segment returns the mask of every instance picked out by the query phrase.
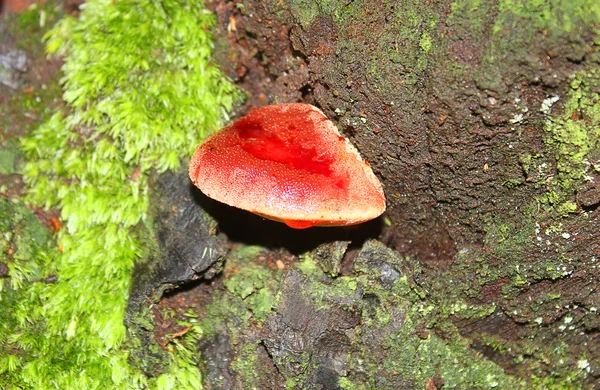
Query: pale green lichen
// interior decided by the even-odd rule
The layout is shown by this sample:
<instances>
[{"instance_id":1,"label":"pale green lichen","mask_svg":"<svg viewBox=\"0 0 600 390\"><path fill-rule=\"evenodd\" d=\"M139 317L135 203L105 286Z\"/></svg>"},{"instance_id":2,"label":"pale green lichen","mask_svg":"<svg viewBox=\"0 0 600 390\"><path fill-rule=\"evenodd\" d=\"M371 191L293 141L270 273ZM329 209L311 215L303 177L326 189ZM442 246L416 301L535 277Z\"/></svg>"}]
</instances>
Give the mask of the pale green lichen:
<instances>
[{"instance_id":1,"label":"pale green lichen","mask_svg":"<svg viewBox=\"0 0 600 390\"><path fill-rule=\"evenodd\" d=\"M371 241L362 249L376 257L363 256L364 261L354 276L329 277L310 256L306 255L293 266L306 277L302 290L307 302L315 311L328 310L333 306L357 312L361 317L360 323L349 334L352 347L344 361L347 365L347 376L339 376L339 386L350 389L372 388L377 378L389 375L409 380L422 388L432 376L440 375L448 386L456 388L469 387L487 388L496 384L500 387L519 387L519 380L506 375L501 368L469 350L465 339L444 340L432 335L425 338L417 336L417 328L437 307L435 303L418 298L408 293L411 289L407 276L402 274L390 287L377 282L381 275L379 268L369 266L373 259L398 265L406 261L380 243ZM265 369L257 359L257 345L254 333L256 313L261 313L249 299L261 290L261 285L270 278L278 279L286 273L272 269L256 260L261 256L251 249L247 252L245 247L241 246L229 255L224 271L226 290L215 290L212 303L208 305L199 325L205 338L214 337L216 333L226 332L232 340L229 344L235 357L231 364L236 380L247 388L261 386L261 373ZM288 388L297 388L305 382L308 371L314 363L308 350L294 353L294 362L300 372L283 378ZM385 349L385 357L382 362L369 348ZM366 307L365 296L376 297L373 309ZM368 333L370 342L364 343L363 337ZM279 281L268 288L277 288ZM353 376L356 371L362 373L357 377ZM280 301L276 301L274 315Z\"/></svg>"},{"instance_id":2,"label":"pale green lichen","mask_svg":"<svg viewBox=\"0 0 600 390\"><path fill-rule=\"evenodd\" d=\"M363 247L356 264L357 276L329 278L310 257L304 256L302 262L294 264L307 278L307 285L303 287L304 295L316 310L334 306L359 311L361 318L360 324L354 330L351 337L353 348L347 358L347 376L339 377L339 384L342 388L355 389L379 387L392 388L398 379L423 388L429 379L439 375L449 388L489 388L524 387L519 379L505 375L502 368L469 350L468 341L458 336L450 340L443 340L432 334L427 337L419 337L417 329L434 312L444 309L435 302L418 298L418 293L408 294L416 286L410 286L406 275L400 275L391 288L380 281L382 263L400 268L405 260L395 252L376 241L369 241ZM469 312L468 305L456 303L462 313ZM489 315L491 308L486 306L478 311L485 311L481 316ZM354 377L354 369L361 371L361 375ZM381 351L385 350L385 357L377 356ZM347 299L347 307L343 299Z\"/></svg>"},{"instance_id":3,"label":"pale green lichen","mask_svg":"<svg viewBox=\"0 0 600 390\"><path fill-rule=\"evenodd\" d=\"M596 26L600 17L600 5L595 0L553 0L549 1L529 0L502 0L498 2L493 2L478 0L456 0L452 2L449 24L464 23L468 25L473 33L482 33L485 27L486 14L498 13L491 28L494 34L500 33L505 28L513 28L518 24L523 23L527 25L527 30L533 29L544 30L551 34L567 34L586 26ZM462 20L462 16L467 16L469 20Z\"/></svg>"},{"instance_id":4,"label":"pale green lichen","mask_svg":"<svg viewBox=\"0 0 600 390\"><path fill-rule=\"evenodd\" d=\"M431 50L432 44L432 39L430 35L427 31L426 31L422 33L419 43L420 48L426 53L427 53Z\"/></svg>"},{"instance_id":5,"label":"pale green lichen","mask_svg":"<svg viewBox=\"0 0 600 390\"><path fill-rule=\"evenodd\" d=\"M257 260L262 249L258 247L240 245L228 254L223 274L227 276L224 282L226 289L213 291L211 303L201 309L203 313L198 325L202 333L202 340L206 341L229 330L230 346L234 358L231 362L230 367L243 388L260 388L260 381L266 374L265 369L257 359L257 348L260 348L255 338L248 340L247 336L252 333L251 328L265 321L268 315L272 313L275 305L277 289L279 288L282 271L278 269L274 269Z\"/></svg>"},{"instance_id":6,"label":"pale green lichen","mask_svg":"<svg viewBox=\"0 0 600 390\"><path fill-rule=\"evenodd\" d=\"M22 202L13 202L0 198L0 263L6 266L8 279L0 279L0 293L8 295L0 295L0 302L12 301L8 296L19 297L19 290L28 288L31 283L39 282L51 275L49 267L55 255L51 248L51 239L46 229L39 223L34 214ZM0 330L0 335L11 328ZM11 311L0 310L5 315ZM0 342L0 352L3 346ZM6 321L2 321L3 326Z\"/></svg>"},{"instance_id":7,"label":"pale green lichen","mask_svg":"<svg viewBox=\"0 0 600 390\"><path fill-rule=\"evenodd\" d=\"M556 161L556 175L546 180L547 192L540 200L542 204L555 207L561 216L576 211L577 207L574 201L574 193L583 182L591 180L592 172L600 173L600 92L600 71L596 69L579 72L572 82L566 100L563 113L550 119L546 127L548 135L546 142L554 153Z\"/></svg>"},{"instance_id":8,"label":"pale green lichen","mask_svg":"<svg viewBox=\"0 0 600 390\"><path fill-rule=\"evenodd\" d=\"M229 255L225 271L227 271L230 275L224 283L228 291L234 296L241 298L244 304L258 320L264 320L268 314L270 314L274 305L278 281L277 273L264 267L250 260L249 254L254 253L254 247L250 247L243 250L234 252ZM274 279L274 272L276 276Z\"/></svg>"},{"instance_id":9,"label":"pale green lichen","mask_svg":"<svg viewBox=\"0 0 600 390\"><path fill-rule=\"evenodd\" d=\"M526 21L532 24L532 27L543 29L553 32L559 31L569 33L583 26L593 26L597 24L600 19L600 5L597 1L591 0L553 0L549 1L529 0L500 0L498 7L499 14L494 27L494 32L499 32L503 25L516 23L518 21Z\"/></svg>"},{"instance_id":10,"label":"pale green lichen","mask_svg":"<svg viewBox=\"0 0 600 390\"><path fill-rule=\"evenodd\" d=\"M8 143L4 145L0 145L0 175L8 175L13 174L18 172L16 168L17 164L17 159L19 155L18 149L13 143ZM5 191L0 190L1 193Z\"/></svg>"}]
</instances>

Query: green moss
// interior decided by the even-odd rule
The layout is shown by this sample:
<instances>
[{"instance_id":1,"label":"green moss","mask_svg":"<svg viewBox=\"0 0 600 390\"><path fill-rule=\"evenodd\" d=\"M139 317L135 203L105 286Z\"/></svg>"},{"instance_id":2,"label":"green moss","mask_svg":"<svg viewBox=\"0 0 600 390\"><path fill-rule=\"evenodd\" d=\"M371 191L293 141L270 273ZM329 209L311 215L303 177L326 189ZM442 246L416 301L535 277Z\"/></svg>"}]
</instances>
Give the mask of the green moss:
<instances>
[{"instance_id":1,"label":"green moss","mask_svg":"<svg viewBox=\"0 0 600 390\"><path fill-rule=\"evenodd\" d=\"M22 202L0 199L0 263L8 267L8 274L0 279L0 383L7 385L26 384L21 377L22 373L30 373L38 368L30 363L39 354L45 353L48 359L55 359L58 367L65 367L70 364L59 359L72 356L66 351L55 351L50 348L51 343L46 337L42 323L40 302L44 302L43 291L48 288L56 269L55 264L58 253L52 247L54 242L35 216ZM29 387L35 387L36 382L30 381ZM46 369L42 374L52 375ZM65 342L63 337L59 342ZM45 367L39 367L42 371Z\"/></svg>"},{"instance_id":2,"label":"green moss","mask_svg":"<svg viewBox=\"0 0 600 390\"><path fill-rule=\"evenodd\" d=\"M249 326L249 322L252 317L252 313L248 310L247 305L240 297L233 297L227 293L219 292L214 295L212 303L206 309L206 314L199 323L202 332L203 338L209 338L215 335L217 331L222 331L226 328L229 321L234 322L237 329L243 332L247 330ZM241 338L243 334L234 335L234 339Z\"/></svg>"},{"instance_id":3,"label":"green moss","mask_svg":"<svg viewBox=\"0 0 600 390\"><path fill-rule=\"evenodd\" d=\"M518 213L498 216L489 220L486 231L484 252L464 252L459 255L452 271L440 277L433 278L426 283L430 296L437 304L426 318L426 324L453 334L452 325L448 326L447 319L467 319L471 321L497 313L497 306L514 319L528 323L530 327L529 340L516 345L503 338L489 336L483 332L472 336L477 342L490 347L500 356L518 361L526 374L539 373L539 377L532 381L538 388L546 388L544 384L555 384L566 385L586 377L585 372L575 368L577 358L566 348L559 354L561 339L548 342L548 333L561 331L561 323L548 325L548 320L555 316L556 311L570 304L569 298L563 298L557 294L540 294L535 298L524 302L519 299L532 285L540 281L555 281L567 277L575 270L587 267L588 258L575 257L571 254L576 244L570 240L568 234L560 223L549 224L551 215L537 210L533 201L530 206L521 209ZM553 367L553 377L542 378L548 366ZM572 226L578 222L569 220L567 226ZM516 299L519 303L511 305ZM485 304L473 302L490 302Z\"/></svg>"},{"instance_id":4,"label":"green moss","mask_svg":"<svg viewBox=\"0 0 600 390\"><path fill-rule=\"evenodd\" d=\"M297 387L298 381L296 378L286 378L285 385L287 390L288 389L293 389Z\"/></svg>"},{"instance_id":5,"label":"green moss","mask_svg":"<svg viewBox=\"0 0 600 390\"><path fill-rule=\"evenodd\" d=\"M324 272L333 277L338 275L341 271L341 263L350 241L335 241L319 245L318 247L311 251L310 255Z\"/></svg>"},{"instance_id":6,"label":"green moss","mask_svg":"<svg viewBox=\"0 0 600 390\"><path fill-rule=\"evenodd\" d=\"M155 381L149 380L130 366L128 352L124 345L125 333L123 319L133 265L143 252L137 230L146 217L148 202L147 174L151 170L175 169L205 135L217 128L239 94L211 61L211 28L215 19L198 3L172 1L115 3L111 1L95 0L86 3L80 19L65 18L48 36L48 51L64 54L64 97L70 109L68 114L57 113L20 144L27 161L24 168L25 180L30 187L29 200L36 205L60 208L64 227L57 235L61 252L52 266L58 279L54 284L37 283L23 288L33 289L16 312L23 318L16 329L5 329L0 339L13 339L20 349L18 371L13 370L3 383L26 388L137 388L150 386L160 388L198 388L201 383L194 356L185 342L198 338L194 327L180 340L174 340L171 367Z\"/></svg>"},{"instance_id":7,"label":"green moss","mask_svg":"<svg viewBox=\"0 0 600 390\"><path fill-rule=\"evenodd\" d=\"M416 352L420 358L417 364L422 367L420 371L424 374L422 384L429 378L435 376L438 368L445 385L451 388L477 388L484 389L497 388L501 389L508 388L527 388L517 380L506 375L502 368L474 353L465 353L468 349L466 342L456 342L449 345L439 338L431 337L421 342Z\"/></svg>"},{"instance_id":8,"label":"green moss","mask_svg":"<svg viewBox=\"0 0 600 390\"><path fill-rule=\"evenodd\" d=\"M326 274L311 256L305 255L293 266L306 277L301 287L303 297L315 313L331 307L340 307L361 316L360 324L347 331L351 346L339 364L345 365L347 374L339 378L340 387L349 389L376 388L384 378L389 378L390 383L413 383L417 387L423 387L429 378L439 375L450 388L501 388L522 386L518 380L504 374L501 368L469 349L466 341L455 332L453 337L443 340L433 335L424 338L420 330L434 312L439 312L441 303L409 293L418 290L400 270L410 262L377 241L368 241L356 259L357 274L353 276L333 277ZM257 359L256 325L260 326L262 316L271 313L272 302L267 305L268 311L256 310L260 306L250 300L266 289L274 293L279 286L283 271L273 270L261 264L260 255L256 248L240 246L228 256L224 271L226 289L213 291L213 301L202 315L199 326L202 337L210 338L221 332L228 333L235 358L231 366L237 373L236 379L247 388L260 387L263 366ZM276 364L293 364L294 375L287 375L288 369L280 369L288 388L295 388L303 384L314 361L308 350L300 348L287 358L280 356ZM487 306L479 308L457 303L454 313L468 318L487 315L494 309ZM384 262L402 273L393 283L382 282L381 267ZM275 304L282 304L280 298Z\"/></svg>"},{"instance_id":9,"label":"green moss","mask_svg":"<svg viewBox=\"0 0 600 390\"><path fill-rule=\"evenodd\" d=\"M352 297L359 293L358 288L358 281L355 277L343 276L328 278L323 270L318 265L316 260L311 255L307 254L302 256L302 261L293 265L307 277L314 281L322 281L327 280L327 285L319 283L312 284L306 288L305 292L306 296L312 299L317 309L327 309L333 304L339 307L350 309L353 301Z\"/></svg>"},{"instance_id":10,"label":"green moss","mask_svg":"<svg viewBox=\"0 0 600 390\"><path fill-rule=\"evenodd\" d=\"M534 244L536 227L532 213L523 213L526 217L516 223L503 223L503 218L499 217L490 220L486 229L485 244L487 248L493 248L495 255L501 258L505 261L510 260L515 261L521 259L528 247Z\"/></svg>"},{"instance_id":11,"label":"green moss","mask_svg":"<svg viewBox=\"0 0 600 390\"><path fill-rule=\"evenodd\" d=\"M467 27L473 35L483 34L485 27L486 16L493 6L491 2L483 0L460 0L458 1L453 1L451 5L451 13L446 22L447 25L451 26L459 24ZM469 18L465 18L464 15L469 15Z\"/></svg>"},{"instance_id":12,"label":"green moss","mask_svg":"<svg viewBox=\"0 0 600 390\"><path fill-rule=\"evenodd\" d=\"M458 336L451 339L443 340L431 334L427 338L418 337L417 327L426 319L429 312L441 308L436 303L429 307L426 301L414 302L391 295L380 287L373 286L368 289L371 294L376 294L381 300L382 311L387 312L389 316L388 321L371 324L372 334L384 335L384 344L385 356L382 361L375 357L376 351L365 350L360 356L369 374L387 377L390 387L398 377L411 382L417 387L423 387L429 378L439 375L449 388L492 388L523 387L519 380L506 375L502 368L478 355L468 348L468 342ZM394 328L393 324L398 324L400 317L403 325L396 331L389 333L389 329Z\"/></svg>"},{"instance_id":13,"label":"green moss","mask_svg":"<svg viewBox=\"0 0 600 390\"><path fill-rule=\"evenodd\" d=\"M496 388L525 388L524 384L515 378L506 375L502 368L491 362L484 359L479 355L469 350L466 341L456 340L449 342L431 335L424 340L408 333L411 329L412 322L408 318L405 326L399 333L391 337L386 349L387 355L382 365L381 374L389 377L391 383L395 377L410 379L415 387L423 387L429 379L438 375L449 388L479 388L483 389ZM369 370L377 370L377 363L369 360Z\"/></svg>"},{"instance_id":14,"label":"green moss","mask_svg":"<svg viewBox=\"0 0 600 390\"><path fill-rule=\"evenodd\" d=\"M576 62L583 61L593 50L584 38L597 31L600 24L600 7L596 0L579 0L572 2L564 0L541 1L535 0L503 0L498 2L483 0L454 0L451 7L452 11L446 22L451 28L451 39L455 41L464 40L475 42L487 42L482 51L483 56L476 69L468 74L481 89L504 94L508 92L506 84L507 80L512 80L515 74L520 74L522 78L532 83L539 82L539 54L533 54L531 48L545 47L549 50L558 51L567 58Z\"/></svg>"},{"instance_id":15,"label":"green moss","mask_svg":"<svg viewBox=\"0 0 600 390\"><path fill-rule=\"evenodd\" d=\"M430 5L414 0L403 2L400 7L396 1L383 1L376 4L365 2L347 2L339 0L295 0L291 2L272 1L273 8L288 11L293 19L292 23L297 23L310 35L320 26L328 26L336 38L327 43L337 55L327 60L327 64L323 68L324 73L321 77L332 82L340 115L338 121L352 126L360 131L370 132L369 118L365 118L354 103L361 100L365 92L387 103L402 104L414 98L416 94L416 85L425 78L426 72L435 63L433 59L436 53L440 52L439 21L440 10L436 8L438 4ZM361 81L363 93L358 93L352 88L345 89L344 85L350 85ZM312 47L307 47L307 52L311 51ZM360 75L356 70L361 68Z\"/></svg>"},{"instance_id":16,"label":"green moss","mask_svg":"<svg viewBox=\"0 0 600 390\"><path fill-rule=\"evenodd\" d=\"M572 260L564 255L570 251L569 245L563 243L560 233L549 228L542 231L536 220L541 219L541 215L534 208L534 204L529 208L525 208L520 215L498 216L490 221L486 230L485 245L487 249L487 253L473 262L460 264L459 268L464 267L467 274L474 272L477 276L475 284L476 290L485 285L491 285L501 279L508 282L503 282L503 291L506 299L519 292L521 286L527 285L533 281L548 279L553 280L566 276L572 269ZM523 259L530 258L530 254L548 246L558 246L561 250L552 255L537 259L533 261L523 262ZM465 286L465 292L471 289Z\"/></svg>"},{"instance_id":17,"label":"green moss","mask_svg":"<svg viewBox=\"0 0 600 390\"><path fill-rule=\"evenodd\" d=\"M319 2L315 1L297 0L292 1L292 6L299 11L297 15L300 24L304 29L309 28L311 24L320 13L321 4L328 4L331 2L327 1Z\"/></svg>"},{"instance_id":18,"label":"green moss","mask_svg":"<svg viewBox=\"0 0 600 390\"><path fill-rule=\"evenodd\" d=\"M333 279L328 286L314 285L306 289L306 293L310 295L315 302L318 309L327 309L334 305L342 308L349 309L353 308L353 303L358 293L361 293L358 290L359 281L353 277L348 277L344 276Z\"/></svg>"},{"instance_id":19,"label":"green moss","mask_svg":"<svg viewBox=\"0 0 600 390\"><path fill-rule=\"evenodd\" d=\"M358 385L349 379L345 377L340 377L339 380L339 385L342 389L347 390L360 390L367 389L367 387L363 385Z\"/></svg>"},{"instance_id":20,"label":"green moss","mask_svg":"<svg viewBox=\"0 0 600 390\"><path fill-rule=\"evenodd\" d=\"M139 164L143 172L154 167L160 170L176 169L182 156L189 155L201 138L219 127L225 108L230 107L239 94L223 77L219 69L210 62L211 36L206 32L214 23L212 16L203 9L199 3L181 4L174 2L161 5L144 1L129 3L114 3L107 1L86 2L86 10L78 20L64 19L48 37L48 51L66 53L64 70L65 100L78 111L67 120L70 126L95 126L95 137L102 135L110 138L117 149L123 151L124 162Z\"/></svg>"}]
</instances>

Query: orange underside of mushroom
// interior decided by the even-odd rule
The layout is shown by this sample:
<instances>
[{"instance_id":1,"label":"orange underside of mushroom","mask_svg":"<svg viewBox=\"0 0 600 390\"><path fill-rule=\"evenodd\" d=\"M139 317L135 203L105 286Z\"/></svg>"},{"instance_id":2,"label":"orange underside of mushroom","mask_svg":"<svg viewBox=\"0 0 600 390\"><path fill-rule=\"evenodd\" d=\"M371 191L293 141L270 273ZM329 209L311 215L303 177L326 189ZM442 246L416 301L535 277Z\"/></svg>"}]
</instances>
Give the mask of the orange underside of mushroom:
<instances>
[{"instance_id":1,"label":"orange underside of mushroom","mask_svg":"<svg viewBox=\"0 0 600 390\"><path fill-rule=\"evenodd\" d=\"M293 103L267 106L253 110L246 116L211 136L197 148L191 161L189 170L190 178L199 189L209 197L232 206L237 207L286 224L293 228L300 229L316 226L340 226L357 224L378 217L385 209L385 198L380 184L369 166L350 143L340 135L333 123L327 119L321 111L311 105Z\"/></svg>"}]
</instances>

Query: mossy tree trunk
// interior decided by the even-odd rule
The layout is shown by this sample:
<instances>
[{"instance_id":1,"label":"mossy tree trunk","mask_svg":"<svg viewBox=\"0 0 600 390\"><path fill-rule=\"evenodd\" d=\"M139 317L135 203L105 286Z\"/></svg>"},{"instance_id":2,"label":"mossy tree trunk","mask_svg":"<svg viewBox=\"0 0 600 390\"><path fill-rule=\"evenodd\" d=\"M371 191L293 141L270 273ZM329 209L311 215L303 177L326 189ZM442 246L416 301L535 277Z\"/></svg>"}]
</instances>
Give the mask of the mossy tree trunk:
<instances>
[{"instance_id":1,"label":"mossy tree trunk","mask_svg":"<svg viewBox=\"0 0 600 390\"><path fill-rule=\"evenodd\" d=\"M300 101L318 105L355 144L384 184L388 205L384 227L372 236L385 245L371 241L360 250L348 250L332 283L356 283L345 301L328 289L328 304L317 308L303 301L315 294L309 271L286 273L274 313L265 327L257 337L253 365L264 364L272 382L281 374L289 385L304 383L315 387L434 388L442 385L490 387L516 380L520 386L561 384L597 386L600 373L598 261L600 254L599 214L600 196L600 7L594 0L562 1L340 1L298 0L289 2L232 1L211 4L219 18L217 57L230 76L249 92L245 109L266 104ZM491 364L479 371L487 380L455 381L444 360L459 350ZM397 360L408 358L431 362L421 377ZM250 381L241 363L230 367L226 383ZM221 334L205 351L234 351ZM362 348L357 347L352 334L360 324ZM297 343L294 351L283 332L294 333ZM368 349L369 337L375 345L387 345L384 352ZM381 287L377 292L368 292L367 279ZM458 372L477 379L476 369ZM381 339L395 333L397 345ZM400 303L392 297L401 290L406 294ZM374 364L376 357L397 363ZM347 356L361 356L362 366ZM445 350L432 347L445 340ZM378 331L367 326L371 317ZM306 316L293 319L299 309ZM305 335L321 335L308 342Z\"/></svg>"},{"instance_id":2,"label":"mossy tree trunk","mask_svg":"<svg viewBox=\"0 0 600 390\"><path fill-rule=\"evenodd\" d=\"M49 70L35 59L14 92L2 93L5 135L0 136L0 232L0 386L23 388L171 388L274 389L596 388L600 386L599 303L598 280L600 193L600 6L597 0L405 0L315 0L215 1L209 4L217 14L215 58L210 54L214 18L197 2L171 0L130 2L89 0L77 18L67 17L48 35L48 51L64 53L64 104L49 100L58 95L59 81L40 76ZM155 174L174 169L239 97L215 61L249 94L236 116L264 104L300 101L319 106L370 162L385 187L389 211L381 218L355 227L295 230L210 200L193 187L186 172ZM12 28L26 47L37 41L60 11L50 2L19 15ZM19 198L24 190L19 171L28 187L28 202L62 210L36 214L50 226L58 246ZM31 135L22 138L34 117L47 118ZM35 45L30 52L37 59L43 49ZM13 141L19 142L25 164L21 160Z\"/></svg>"}]
</instances>

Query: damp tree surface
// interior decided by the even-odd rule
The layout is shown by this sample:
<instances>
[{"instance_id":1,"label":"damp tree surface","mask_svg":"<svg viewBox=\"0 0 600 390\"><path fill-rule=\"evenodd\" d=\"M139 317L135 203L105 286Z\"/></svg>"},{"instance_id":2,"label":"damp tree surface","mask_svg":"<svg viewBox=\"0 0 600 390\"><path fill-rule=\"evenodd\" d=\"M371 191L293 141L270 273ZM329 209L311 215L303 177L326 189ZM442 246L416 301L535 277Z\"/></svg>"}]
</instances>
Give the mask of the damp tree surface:
<instances>
[{"instance_id":1,"label":"damp tree surface","mask_svg":"<svg viewBox=\"0 0 600 390\"><path fill-rule=\"evenodd\" d=\"M339 389L594 388L600 386L600 294L598 290L600 247L600 8L596 0L368 1L309 0L221 1L196 2L91 0L75 11L50 2L22 14L8 30L14 37L0 49L13 45L26 54L31 71L2 75L16 90L2 94L0 201L2 240L0 270L0 383L17 388L82 388ZM298 102L316 105L356 147L383 185L388 209L382 217L358 226L296 230L211 200L194 187L186 172L193 150L204 137L263 105ZM33 49L23 40L35 31L37 42L46 34L46 50L59 56L45 65L40 43Z\"/></svg>"},{"instance_id":2,"label":"damp tree surface","mask_svg":"<svg viewBox=\"0 0 600 390\"><path fill-rule=\"evenodd\" d=\"M567 386L597 386L599 372L598 260L600 256L599 210L600 200L600 7L592 2L466 1L327 1L249 2L211 2L218 17L216 56L221 67L249 95L239 115L256 106L297 101L317 105L357 147L384 185L388 207L383 219L355 229L297 231L214 206L219 228L234 244L220 280L227 298L203 285L213 304L201 305L212 330L200 345L209 384L218 388L277 387L320 388L487 388ZM259 246L241 249L240 242Z\"/></svg>"},{"instance_id":3,"label":"damp tree surface","mask_svg":"<svg viewBox=\"0 0 600 390\"><path fill-rule=\"evenodd\" d=\"M300 232L218 205L196 193L197 200L214 217L228 241L223 274L212 281L174 294L197 303L207 331L200 344L207 384L214 388L389 388L493 388L597 385L600 371L597 307L599 303L597 259L600 255L598 208L600 201L600 104L599 37L600 7L589 2L380 2L294 1L296 2L232 2L210 4L218 16L216 56L224 71L249 94L239 116L256 106L299 101L318 106L358 148L384 185L388 208L383 218L354 229L315 229Z\"/></svg>"}]
</instances>

